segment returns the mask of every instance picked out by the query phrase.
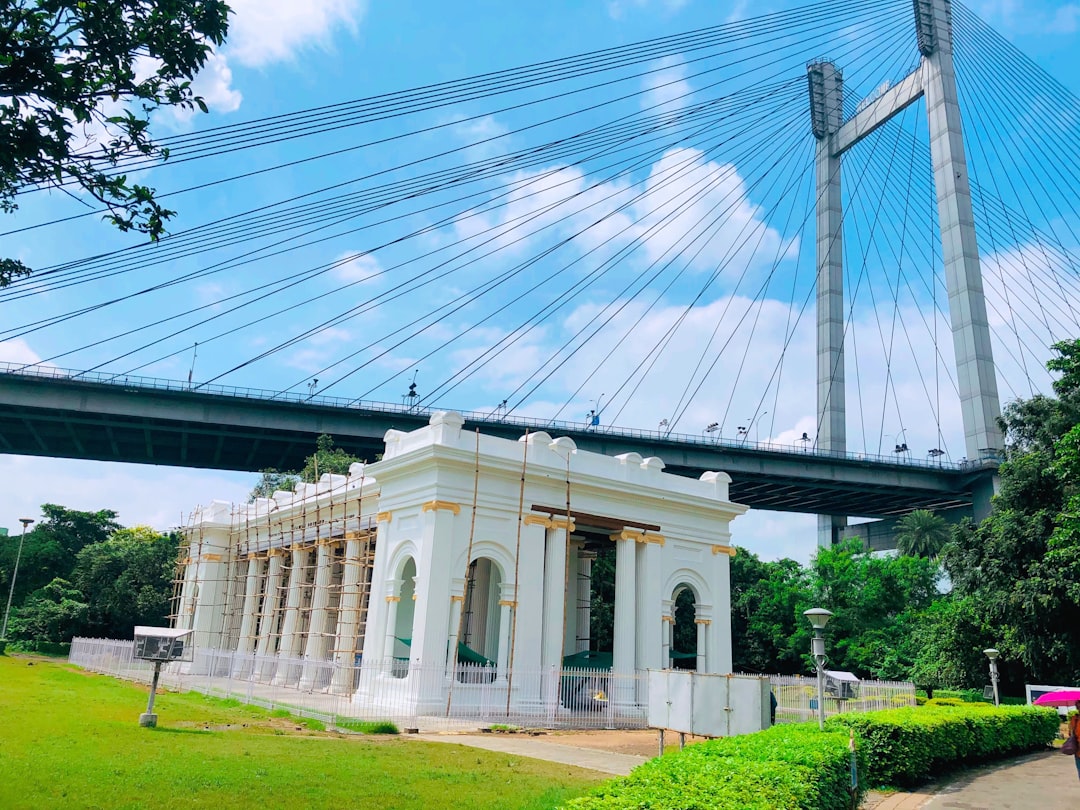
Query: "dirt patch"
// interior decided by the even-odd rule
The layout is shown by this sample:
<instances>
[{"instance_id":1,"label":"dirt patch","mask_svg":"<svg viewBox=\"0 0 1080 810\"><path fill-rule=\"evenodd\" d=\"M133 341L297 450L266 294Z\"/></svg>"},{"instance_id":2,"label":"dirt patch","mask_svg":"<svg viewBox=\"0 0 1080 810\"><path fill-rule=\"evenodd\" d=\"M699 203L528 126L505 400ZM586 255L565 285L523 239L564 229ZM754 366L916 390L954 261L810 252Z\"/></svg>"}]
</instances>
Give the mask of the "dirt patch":
<instances>
[{"instance_id":1,"label":"dirt patch","mask_svg":"<svg viewBox=\"0 0 1080 810\"><path fill-rule=\"evenodd\" d=\"M543 738L550 742L617 753L634 755L652 758L658 755L658 732L654 730L592 730L588 731L547 731ZM678 734L668 733L665 736L665 751L677 750L679 746ZM687 735L686 744L703 741L704 738Z\"/></svg>"}]
</instances>

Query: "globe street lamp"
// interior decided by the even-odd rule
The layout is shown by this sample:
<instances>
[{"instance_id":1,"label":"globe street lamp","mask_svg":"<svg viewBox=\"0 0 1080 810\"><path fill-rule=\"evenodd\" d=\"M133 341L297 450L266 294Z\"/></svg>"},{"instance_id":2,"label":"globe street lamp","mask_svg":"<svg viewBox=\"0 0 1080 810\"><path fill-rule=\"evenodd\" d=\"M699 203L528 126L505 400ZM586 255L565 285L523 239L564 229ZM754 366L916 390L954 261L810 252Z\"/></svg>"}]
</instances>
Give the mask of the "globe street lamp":
<instances>
[{"instance_id":1,"label":"globe street lamp","mask_svg":"<svg viewBox=\"0 0 1080 810\"><path fill-rule=\"evenodd\" d=\"M992 648L988 648L983 651L988 658L995 707L1000 705L999 696L999 689L998 687L999 677L997 665L997 659L999 656L999 650Z\"/></svg>"},{"instance_id":2,"label":"globe street lamp","mask_svg":"<svg viewBox=\"0 0 1080 810\"><path fill-rule=\"evenodd\" d=\"M15 563L12 575L4 618L2 630L0 630L0 640L6 640L8 623L12 601L13 594L26 531L28 525L34 522L34 519L25 518L21 518L22 530Z\"/></svg>"},{"instance_id":3,"label":"globe street lamp","mask_svg":"<svg viewBox=\"0 0 1080 810\"><path fill-rule=\"evenodd\" d=\"M825 683L825 665L827 661L823 631L834 614L829 610L822 608L813 608L805 611L803 615L810 621L814 631L811 650L815 662L817 674L818 710L819 728L823 730L825 717L824 689Z\"/></svg>"}]
</instances>

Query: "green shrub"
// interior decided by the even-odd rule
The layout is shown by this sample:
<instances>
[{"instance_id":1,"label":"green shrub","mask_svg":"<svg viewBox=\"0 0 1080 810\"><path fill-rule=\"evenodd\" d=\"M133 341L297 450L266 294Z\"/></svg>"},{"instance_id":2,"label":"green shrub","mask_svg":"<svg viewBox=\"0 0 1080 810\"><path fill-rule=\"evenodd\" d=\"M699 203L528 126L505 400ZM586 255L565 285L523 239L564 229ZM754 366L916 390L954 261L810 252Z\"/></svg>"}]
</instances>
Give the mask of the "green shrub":
<instances>
[{"instance_id":1,"label":"green shrub","mask_svg":"<svg viewBox=\"0 0 1080 810\"><path fill-rule=\"evenodd\" d=\"M925 695L919 695L917 692L916 697L916 706L922 706L926 704L928 700Z\"/></svg>"},{"instance_id":2,"label":"green shrub","mask_svg":"<svg viewBox=\"0 0 1080 810\"><path fill-rule=\"evenodd\" d=\"M34 640L21 640L15 641L9 640L6 644L6 653L29 653L49 656L66 657L70 654L70 643Z\"/></svg>"},{"instance_id":3,"label":"green shrub","mask_svg":"<svg viewBox=\"0 0 1080 810\"><path fill-rule=\"evenodd\" d=\"M865 777L869 784L901 787L917 784L934 775L962 765L1008 756L1049 745L1058 732L1058 717L1054 710L1035 707L1003 707L964 705L931 706L928 700L928 706L835 716L827 721L827 730L854 729L869 762Z\"/></svg>"},{"instance_id":4,"label":"green shrub","mask_svg":"<svg viewBox=\"0 0 1080 810\"><path fill-rule=\"evenodd\" d=\"M366 734L400 734L399 729L395 724L389 721L372 721L344 718L338 718L334 724L337 729L341 730L361 733Z\"/></svg>"},{"instance_id":5,"label":"green shrub","mask_svg":"<svg viewBox=\"0 0 1080 810\"><path fill-rule=\"evenodd\" d=\"M813 724L793 724L773 727L759 733L707 741L644 763L627 776L604 783L589 795L569 802L565 807L580 810L647 808L655 810L842 810L851 807L849 733L823 733ZM867 767L860 761L860 774Z\"/></svg>"},{"instance_id":6,"label":"green shrub","mask_svg":"<svg viewBox=\"0 0 1080 810\"><path fill-rule=\"evenodd\" d=\"M959 698L947 697L940 698L936 697L925 701L925 705L929 706L950 707L962 706L969 705Z\"/></svg>"}]
</instances>

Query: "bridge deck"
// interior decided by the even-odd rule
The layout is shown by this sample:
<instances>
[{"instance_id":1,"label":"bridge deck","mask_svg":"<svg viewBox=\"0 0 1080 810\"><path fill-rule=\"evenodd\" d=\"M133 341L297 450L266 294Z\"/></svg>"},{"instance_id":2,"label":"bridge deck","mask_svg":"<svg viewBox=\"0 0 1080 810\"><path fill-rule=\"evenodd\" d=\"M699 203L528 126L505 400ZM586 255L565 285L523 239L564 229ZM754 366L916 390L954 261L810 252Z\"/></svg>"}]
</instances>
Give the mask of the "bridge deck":
<instances>
[{"instance_id":1,"label":"bridge deck","mask_svg":"<svg viewBox=\"0 0 1080 810\"><path fill-rule=\"evenodd\" d=\"M246 471L300 468L320 433L332 434L337 445L360 457L373 460L383 447L382 438L388 429L411 430L427 423L429 412L386 404L279 395L247 389L192 390L179 382L139 378L75 377L80 372L27 370L9 370L0 374L0 451L5 453ZM582 449L609 454L632 452L663 458L669 472L696 477L706 470L724 470L733 476L732 499L755 508L806 513L886 517L917 508L938 509L971 505L974 488L996 469L993 461L976 464L931 463L851 454L830 454L795 448L575 424L466 413L466 427L514 439L527 429L571 436Z\"/></svg>"}]
</instances>

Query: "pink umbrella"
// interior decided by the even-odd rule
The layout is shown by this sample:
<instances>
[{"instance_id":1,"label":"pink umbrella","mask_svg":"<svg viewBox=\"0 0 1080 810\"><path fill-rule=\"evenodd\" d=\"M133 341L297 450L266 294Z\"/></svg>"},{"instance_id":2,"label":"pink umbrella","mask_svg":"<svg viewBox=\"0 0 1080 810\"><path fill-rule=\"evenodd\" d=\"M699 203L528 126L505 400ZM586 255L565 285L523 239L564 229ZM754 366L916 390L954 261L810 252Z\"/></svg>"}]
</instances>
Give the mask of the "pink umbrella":
<instances>
[{"instance_id":1,"label":"pink umbrella","mask_svg":"<svg viewBox=\"0 0 1080 810\"><path fill-rule=\"evenodd\" d=\"M1033 701L1033 705L1044 706L1071 706L1080 700L1080 689L1066 689L1045 693Z\"/></svg>"}]
</instances>

